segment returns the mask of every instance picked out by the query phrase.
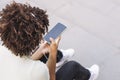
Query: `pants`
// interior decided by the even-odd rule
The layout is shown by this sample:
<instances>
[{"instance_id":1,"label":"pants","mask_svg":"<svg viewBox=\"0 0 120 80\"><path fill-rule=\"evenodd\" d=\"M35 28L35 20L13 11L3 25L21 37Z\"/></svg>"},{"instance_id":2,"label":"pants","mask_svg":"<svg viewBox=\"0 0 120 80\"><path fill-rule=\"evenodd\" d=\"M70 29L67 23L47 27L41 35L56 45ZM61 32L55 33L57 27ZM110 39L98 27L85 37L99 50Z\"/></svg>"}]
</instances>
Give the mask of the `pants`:
<instances>
[{"instance_id":1,"label":"pants","mask_svg":"<svg viewBox=\"0 0 120 80\"><path fill-rule=\"evenodd\" d=\"M88 70L78 63L74 61L70 61L66 63L56 72L56 80L88 80L90 76L90 74L89 70ZM63 56L62 52L58 50L57 53L57 62L59 62ZM45 63L46 63L47 59L49 56L49 54L47 54L40 59L40 60Z\"/></svg>"},{"instance_id":2,"label":"pants","mask_svg":"<svg viewBox=\"0 0 120 80\"><path fill-rule=\"evenodd\" d=\"M90 76L90 74L89 70L85 69L83 66L78 63L74 61L69 61L69 62L63 65L56 73L56 80L89 80Z\"/></svg>"}]
</instances>

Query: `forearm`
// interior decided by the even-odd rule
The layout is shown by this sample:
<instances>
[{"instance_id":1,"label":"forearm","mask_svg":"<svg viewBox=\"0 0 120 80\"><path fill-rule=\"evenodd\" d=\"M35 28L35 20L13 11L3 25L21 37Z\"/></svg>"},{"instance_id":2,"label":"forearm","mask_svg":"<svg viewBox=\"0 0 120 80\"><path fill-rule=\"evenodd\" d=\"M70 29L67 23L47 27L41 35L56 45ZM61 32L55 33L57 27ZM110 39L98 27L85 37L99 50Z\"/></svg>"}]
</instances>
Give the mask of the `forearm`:
<instances>
[{"instance_id":1,"label":"forearm","mask_svg":"<svg viewBox=\"0 0 120 80\"><path fill-rule=\"evenodd\" d=\"M39 50L36 51L36 52L32 54L31 58L34 60L36 60L40 59L43 55L43 53Z\"/></svg>"},{"instance_id":2,"label":"forearm","mask_svg":"<svg viewBox=\"0 0 120 80\"><path fill-rule=\"evenodd\" d=\"M56 64L56 51L54 52L55 54L53 55L54 54L50 54L48 59L47 63L46 63L49 69L50 79L51 80L55 80L55 74Z\"/></svg>"},{"instance_id":3,"label":"forearm","mask_svg":"<svg viewBox=\"0 0 120 80\"><path fill-rule=\"evenodd\" d=\"M47 63L47 64L49 71L50 76L50 80L55 80L56 79L55 74L56 64L56 60L57 50L60 39L60 38L61 37L58 37L55 42L54 39L50 38L51 44L50 43L49 53L49 57Z\"/></svg>"},{"instance_id":4,"label":"forearm","mask_svg":"<svg viewBox=\"0 0 120 80\"><path fill-rule=\"evenodd\" d=\"M46 42L42 42L40 45L40 46L35 53L32 54L31 58L35 60L37 60L41 58L44 54L48 52L49 46Z\"/></svg>"}]
</instances>

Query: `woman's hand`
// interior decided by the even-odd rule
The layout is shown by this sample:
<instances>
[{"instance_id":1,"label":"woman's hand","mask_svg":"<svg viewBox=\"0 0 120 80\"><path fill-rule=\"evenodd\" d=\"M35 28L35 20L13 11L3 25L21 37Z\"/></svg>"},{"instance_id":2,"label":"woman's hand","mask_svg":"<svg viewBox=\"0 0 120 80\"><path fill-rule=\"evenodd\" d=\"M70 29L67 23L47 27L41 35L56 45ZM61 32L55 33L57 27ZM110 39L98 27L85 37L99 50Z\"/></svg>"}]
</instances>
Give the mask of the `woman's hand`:
<instances>
[{"instance_id":1,"label":"woman's hand","mask_svg":"<svg viewBox=\"0 0 120 80\"><path fill-rule=\"evenodd\" d=\"M50 76L50 80L55 80L55 76L56 62L56 57L58 45L59 45L60 37L59 37L55 40L51 38L50 39L51 43L50 44L49 53L49 57L47 63L47 64L49 71Z\"/></svg>"},{"instance_id":2,"label":"woman's hand","mask_svg":"<svg viewBox=\"0 0 120 80\"><path fill-rule=\"evenodd\" d=\"M50 38L51 44L50 42L49 53L52 54L54 57L56 55L59 43L59 42L61 38L62 37L58 37L55 41L53 38Z\"/></svg>"},{"instance_id":3,"label":"woman's hand","mask_svg":"<svg viewBox=\"0 0 120 80\"><path fill-rule=\"evenodd\" d=\"M57 50L60 39L60 37L59 37L55 40L54 40L51 38L50 37L51 43L52 44L49 44L45 41L41 41L40 47L37 49L37 51L32 54L31 58L34 60L39 60L43 55L44 54L49 52L51 54L52 52L53 56L57 56L56 55L55 53L57 53Z\"/></svg>"},{"instance_id":4,"label":"woman's hand","mask_svg":"<svg viewBox=\"0 0 120 80\"><path fill-rule=\"evenodd\" d=\"M41 41L41 42L40 46L38 50L43 54L50 52L49 51L49 49L50 45L45 41Z\"/></svg>"}]
</instances>

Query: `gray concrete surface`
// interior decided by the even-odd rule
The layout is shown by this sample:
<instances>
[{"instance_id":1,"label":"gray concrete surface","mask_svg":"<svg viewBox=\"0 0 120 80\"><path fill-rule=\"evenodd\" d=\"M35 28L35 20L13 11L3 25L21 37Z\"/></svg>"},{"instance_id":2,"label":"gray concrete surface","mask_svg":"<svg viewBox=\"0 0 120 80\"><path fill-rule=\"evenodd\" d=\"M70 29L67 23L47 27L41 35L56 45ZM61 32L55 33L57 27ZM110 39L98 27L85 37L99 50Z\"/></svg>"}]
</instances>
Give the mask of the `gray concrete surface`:
<instances>
[{"instance_id":1,"label":"gray concrete surface","mask_svg":"<svg viewBox=\"0 0 120 80\"><path fill-rule=\"evenodd\" d=\"M50 24L50 28L52 28L56 23L60 22L66 25L68 28L62 35L62 39L60 43L60 48L64 49L73 48L75 49L75 55L72 59L77 61L86 67L90 67L93 64L98 64L100 67L100 74L97 80L120 80L120 62L119 64L120 56L120 0L15 0L16 2L27 3L31 4L32 6L36 6L41 8L47 10L48 14L49 14ZM13 0L0 0L0 9L2 9L6 3L9 3Z\"/></svg>"}]
</instances>

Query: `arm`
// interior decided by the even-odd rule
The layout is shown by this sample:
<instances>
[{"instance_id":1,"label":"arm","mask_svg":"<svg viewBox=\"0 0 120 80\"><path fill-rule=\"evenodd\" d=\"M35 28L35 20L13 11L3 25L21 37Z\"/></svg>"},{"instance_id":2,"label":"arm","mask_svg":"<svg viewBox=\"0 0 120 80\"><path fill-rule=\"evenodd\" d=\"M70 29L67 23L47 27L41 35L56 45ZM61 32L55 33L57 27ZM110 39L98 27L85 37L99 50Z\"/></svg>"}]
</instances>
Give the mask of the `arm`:
<instances>
[{"instance_id":1,"label":"arm","mask_svg":"<svg viewBox=\"0 0 120 80\"><path fill-rule=\"evenodd\" d=\"M56 64L56 60L57 50L60 39L60 38L61 37L57 38L56 43L53 39L49 39L52 41L51 42L49 50L49 57L47 63L46 63L48 67L50 76L50 80L55 80L55 72Z\"/></svg>"},{"instance_id":2,"label":"arm","mask_svg":"<svg viewBox=\"0 0 120 80\"><path fill-rule=\"evenodd\" d=\"M40 45L40 46L36 52L32 54L31 58L34 60L39 60L43 55L44 54L48 52L49 46L46 42L42 42Z\"/></svg>"},{"instance_id":3,"label":"arm","mask_svg":"<svg viewBox=\"0 0 120 80\"><path fill-rule=\"evenodd\" d=\"M47 43L43 43L43 45L41 45L41 47L30 57L34 60L37 60L41 58L43 56L43 52L44 52L48 51L49 53L49 57L47 63L46 63L49 70L50 78L50 80L55 80L55 72L56 64L56 60L57 50L60 39L60 38L59 36L56 40L56 42L52 39L51 38L51 43L49 46Z\"/></svg>"},{"instance_id":4,"label":"arm","mask_svg":"<svg viewBox=\"0 0 120 80\"><path fill-rule=\"evenodd\" d=\"M33 53L31 57L33 60L37 60L41 58L43 55L43 54L39 48L35 53Z\"/></svg>"}]
</instances>

